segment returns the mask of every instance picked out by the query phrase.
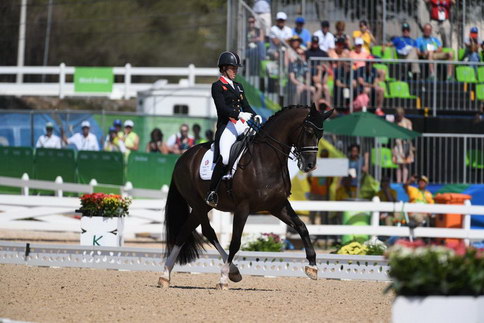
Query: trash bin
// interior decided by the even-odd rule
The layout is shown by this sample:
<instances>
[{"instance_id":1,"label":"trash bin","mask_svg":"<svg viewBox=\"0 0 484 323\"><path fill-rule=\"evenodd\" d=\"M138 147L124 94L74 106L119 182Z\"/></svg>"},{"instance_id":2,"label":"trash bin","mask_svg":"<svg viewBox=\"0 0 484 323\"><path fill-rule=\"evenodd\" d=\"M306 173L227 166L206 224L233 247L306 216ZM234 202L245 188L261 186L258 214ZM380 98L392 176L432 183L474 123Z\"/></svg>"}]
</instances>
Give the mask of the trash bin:
<instances>
[{"instance_id":1,"label":"trash bin","mask_svg":"<svg viewBox=\"0 0 484 323\"><path fill-rule=\"evenodd\" d=\"M357 211L344 211L342 218L342 225L348 225L363 226L370 225L371 217L371 212ZM359 242L363 242L369 239L369 235L342 235L342 243L343 245L349 242L354 240ZM369 201L364 199L358 199L354 198L352 199L347 199L344 201Z\"/></svg>"},{"instance_id":2,"label":"trash bin","mask_svg":"<svg viewBox=\"0 0 484 323\"><path fill-rule=\"evenodd\" d=\"M436 227L447 228L463 228L463 214L439 214L436 216L435 225ZM445 193L441 194L437 194L434 199L436 203L442 204L446 204L463 205L466 200L470 200L471 196L466 194L454 193ZM435 240L441 243L445 242L446 245L453 245L461 243L462 239L450 238L444 239L440 238Z\"/></svg>"}]
</instances>

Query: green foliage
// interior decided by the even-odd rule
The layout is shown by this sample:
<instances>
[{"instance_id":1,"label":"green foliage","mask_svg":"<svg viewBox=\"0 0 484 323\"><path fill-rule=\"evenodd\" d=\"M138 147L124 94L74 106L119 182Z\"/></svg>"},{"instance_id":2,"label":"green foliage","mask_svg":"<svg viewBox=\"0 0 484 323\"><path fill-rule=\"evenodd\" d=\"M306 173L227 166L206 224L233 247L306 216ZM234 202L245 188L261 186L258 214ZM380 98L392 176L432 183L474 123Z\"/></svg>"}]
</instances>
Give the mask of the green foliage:
<instances>
[{"instance_id":1,"label":"green foliage","mask_svg":"<svg viewBox=\"0 0 484 323\"><path fill-rule=\"evenodd\" d=\"M383 242L379 241L374 242L370 240L363 243L353 240L344 245L338 246L336 251L334 253L338 254L353 255L383 255L386 249L386 245Z\"/></svg>"},{"instance_id":2,"label":"green foliage","mask_svg":"<svg viewBox=\"0 0 484 323\"><path fill-rule=\"evenodd\" d=\"M281 251L283 247L283 243L282 243L280 238L277 234L269 233L263 234L255 240L249 242L244 245L240 250L247 251L256 251L273 252L277 252Z\"/></svg>"},{"instance_id":3,"label":"green foliage","mask_svg":"<svg viewBox=\"0 0 484 323\"><path fill-rule=\"evenodd\" d=\"M390 275L392 282L388 289L394 290L397 295L414 296L441 295L484 295L484 251L470 248L456 252L454 250L438 246L432 246L413 248L396 245L390 249L389 255Z\"/></svg>"}]
</instances>

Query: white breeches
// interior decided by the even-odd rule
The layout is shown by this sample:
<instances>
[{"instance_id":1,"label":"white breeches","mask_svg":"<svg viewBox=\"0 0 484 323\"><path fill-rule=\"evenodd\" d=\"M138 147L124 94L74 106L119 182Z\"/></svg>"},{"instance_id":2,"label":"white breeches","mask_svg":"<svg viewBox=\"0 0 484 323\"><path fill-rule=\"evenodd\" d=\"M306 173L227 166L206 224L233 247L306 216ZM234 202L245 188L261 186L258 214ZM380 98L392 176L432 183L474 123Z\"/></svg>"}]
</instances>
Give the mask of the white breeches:
<instances>
[{"instance_id":1,"label":"white breeches","mask_svg":"<svg viewBox=\"0 0 484 323\"><path fill-rule=\"evenodd\" d=\"M244 132L248 127L247 122L243 122L238 119L236 123L229 121L221 135L219 143L220 153L222 157L222 161L224 165L227 165L229 161L230 151L231 147L236 140L238 136Z\"/></svg>"}]
</instances>

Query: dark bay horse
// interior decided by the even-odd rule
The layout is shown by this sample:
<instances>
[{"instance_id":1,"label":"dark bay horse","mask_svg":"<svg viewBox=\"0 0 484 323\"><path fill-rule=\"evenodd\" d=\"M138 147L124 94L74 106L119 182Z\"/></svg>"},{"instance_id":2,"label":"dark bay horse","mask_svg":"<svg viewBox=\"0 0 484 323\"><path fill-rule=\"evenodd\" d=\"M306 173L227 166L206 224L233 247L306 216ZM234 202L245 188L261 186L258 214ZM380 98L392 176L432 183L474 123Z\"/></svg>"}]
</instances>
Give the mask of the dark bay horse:
<instances>
[{"instance_id":1,"label":"dark bay horse","mask_svg":"<svg viewBox=\"0 0 484 323\"><path fill-rule=\"evenodd\" d=\"M238 282L243 278L232 261L240 247L243 230L249 214L266 210L297 231L302 239L309 265L305 267L305 273L312 279L317 279L316 255L310 240L307 228L292 208L288 200L291 190L291 185L288 168L288 157L292 154L298 159L298 167L306 173L316 168L318 142L323 133L323 122L331 115L332 111L324 113L317 111L314 107L292 106L283 109L271 117L261 128L239 162L237 170L232 180L232 191L228 192L223 182L218 188L219 200L217 209L228 212L233 212L233 231L228 255L219 243L216 234L209 222L208 213L212 208L205 203L205 198L210 182L201 180L199 174L199 166L204 154L210 147L210 143L194 146L180 157L175 165L165 208L165 223L167 247L167 258L163 272L159 279L159 286L168 287L170 282L170 274L175 262L185 264L197 259L203 247L203 240L195 229L201 224L203 235L213 244L220 254L224 262L221 272L221 278L217 288L228 289L228 280Z\"/></svg>"}]
</instances>

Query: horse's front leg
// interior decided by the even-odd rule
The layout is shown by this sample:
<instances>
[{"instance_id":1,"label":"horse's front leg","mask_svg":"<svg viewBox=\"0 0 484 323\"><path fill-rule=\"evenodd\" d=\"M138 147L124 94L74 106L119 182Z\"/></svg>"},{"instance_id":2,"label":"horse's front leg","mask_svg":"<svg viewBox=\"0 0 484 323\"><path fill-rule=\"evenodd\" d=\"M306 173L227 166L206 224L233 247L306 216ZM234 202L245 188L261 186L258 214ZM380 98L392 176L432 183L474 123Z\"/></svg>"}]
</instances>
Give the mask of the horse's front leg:
<instances>
[{"instance_id":1,"label":"horse's front leg","mask_svg":"<svg viewBox=\"0 0 484 323\"><path fill-rule=\"evenodd\" d=\"M272 211L273 215L297 231L301 238L306 252L306 256L309 262L309 266L305 266L305 272L308 277L316 281L318 275L318 271L316 263L316 254L313 246L309 236L309 233L306 226L302 220L298 216L293 209L288 200L281 209Z\"/></svg>"},{"instance_id":2,"label":"horse's front leg","mask_svg":"<svg viewBox=\"0 0 484 323\"><path fill-rule=\"evenodd\" d=\"M233 229L231 241L229 249L229 254L227 260L222 267L220 281L217 285L217 289L226 290L228 289L228 283L230 270L234 256L239 251L241 243L241 239L243 231L247 218L249 214L249 207L248 202L239 204L237 208L234 213L233 222Z\"/></svg>"}]
</instances>

